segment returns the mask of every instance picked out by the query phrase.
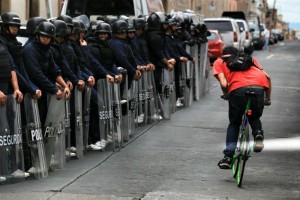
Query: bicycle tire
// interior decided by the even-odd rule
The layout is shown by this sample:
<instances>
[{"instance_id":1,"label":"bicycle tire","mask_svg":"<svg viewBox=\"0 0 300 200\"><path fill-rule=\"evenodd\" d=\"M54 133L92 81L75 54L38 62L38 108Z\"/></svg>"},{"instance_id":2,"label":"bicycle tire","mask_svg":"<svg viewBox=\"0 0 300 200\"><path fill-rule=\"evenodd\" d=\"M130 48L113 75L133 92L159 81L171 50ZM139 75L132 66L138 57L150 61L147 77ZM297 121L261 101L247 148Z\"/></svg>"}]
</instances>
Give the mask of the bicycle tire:
<instances>
[{"instance_id":1,"label":"bicycle tire","mask_svg":"<svg viewBox=\"0 0 300 200\"><path fill-rule=\"evenodd\" d=\"M247 156L240 156L239 166L239 170L237 174L238 174L237 179L237 186L240 187L241 187L244 173L245 168L247 159L248 159Z\"/></svg>"},{"instance_id":2,"label":"bicycle tire","mask_svg":"<svg viewBox=\"0 0 300 200\"><path fill-rule=\"evenodd\" d=\"M246 124L245 129L244 128L245 133L243 135L241 143L241 154L239 157L238 169L237 171L236 178L236 182L238 187L241 187L242 181L243 180L246 163L248 159L249 155L249 124Z\"/></svg>"},{"instance_id":3,"label":"bicycle tire","mask_svg":"<svg viewBox=\"0 0 300 200\"><path fill-rule=\"evenodd\" d=\"M233 178L236 178L238 170L239 170L239 164L240 160L238 156L236 155L235 154L233 159L231 168L232 172Z\"/></svg>"}]
</instances>

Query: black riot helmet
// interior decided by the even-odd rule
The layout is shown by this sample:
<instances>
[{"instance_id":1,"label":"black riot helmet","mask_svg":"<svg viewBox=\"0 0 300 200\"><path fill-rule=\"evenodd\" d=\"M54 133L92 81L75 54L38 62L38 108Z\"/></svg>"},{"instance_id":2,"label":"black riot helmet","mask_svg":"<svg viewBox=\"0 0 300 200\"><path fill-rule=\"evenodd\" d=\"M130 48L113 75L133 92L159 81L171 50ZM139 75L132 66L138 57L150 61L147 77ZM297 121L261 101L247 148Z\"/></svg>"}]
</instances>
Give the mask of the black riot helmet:
<instances>
[{"instance_id":1,"label":"black riot helmet","mask_svg":"<svg viewBox=\"0 0 300 200\"><path fill-rule=\"evenodd\" d=\"M112 23L114 24L111 25L112 31L112 33L127 33L128 27L128 23L127 25L126 21L122 20L118 20Z\"/></svg>"},{"instance_id":2,"label":"black riot helmet","mask_svg":"<svg viewBox=\"0 0 300 200\"><path fill-rule=\"evenodd\" d=\"M55 26L56 30L56 36L58 36L65 37L67 33L67 25L64 21L60 20L56 20L52 21L52 24Z\"/></svg>"},{"instance_id":3,"label":"black riot helmet","mask_svg":"<svg viewBox=\"0 0 300 200\"><path fill-rule=\"evenodd\" d=\"M104 33L111 34L111 27L108 23L102 22L103 23L99 23L96 28L95 33L94 31L95 35L96 35L100 33Z\"/></svg>"},{"instance_id":4,"label":"black riot helmet","mask_svg":"<svg viewBox=\"0 0 300 200\"><path fill-rule=\"evenodd\" d=\"M146 25L147 22L146 21L144 18L137 18L133 20L133 24L136 30L137 29L144 29Z\"/></svg>"},{"instance_id":5,"label":"black riot helmet","mask_svg":"<svg viewBox=\"0 0 300 200\"><path fill-rule=\"evenodd\" d=\"M73 20L73 25L72 34L80 34L81 30L81 28L79 20Z\"/></svg>"},{"instance_id":6,"label":"black riot helmet","mask_svg":"<svg viewBox=\"0 0 300 200\"><path fill-rule=\"evenodd\" d=\"M21 26L21 22L20 17L16 14L12 12L5 12L7 13L3 13L1 16L2 26L6 26L6 27L10 25L14 25Z\"/></svg>"},{"instance_id":7,"label":"black riot helmet","mask_svg":"<svg viewBox=\"0 0 300 200\"><path fill-rule=\"evenodd\" d=\"M104 21L109 24L112 25L115 21L119 20L115 17L111 16L112 17L107 17L106 21L105 19Z\"/></svg>"},{"instance_id":8,"label":"black riot helmet","mask_svg":"<svg viewBox=\"0 0 300 200\"><path fill-rule=\"evenodd\" d=\"M136 31L134 25L133 19L128 19L127 24L128 22L128 27L127 32L135 32Z\"/></svg>"},{"instance_id":9,"label":"black riot helmet","mask_svg":"<svg viewBox=\"0 0 300 200\"><path fill-rule=\"evenodd\" d=\"M73 26L73 20L70 16L66 15L59 15L61 16L57 17L57 20L61 20L65 22L67 25L68 26L74 27Z\"/></svg>"},{"instance_id":10,"label":"black riot helmet","mask_svg":"<svg viewBox=\"0 0 300 200\"><path fill-rule=\"evenodd\" d=\"M53 38L54 38L56 33L56 29L54 25L51 23L47 21L43 22L41 22L35 32L36 35L42 35L47 36Z\"/></svg>"},{"instance_id":11,"label":"black riot helmet","mask_svg":"<svg viewBox=\"0 0 300 200\"><path fill-rule=\"evenodd\" d=\"M86 34L88 30L85 24L82 20L76 20L79 22L81 31L82 33Z\"/></svg>"},{"instance_id":12,"label":"black riot helmet","mask_svg":"<svg viewBox=\"0 0 300 200\"><path fill-rule=\"evenodd\" d=\"M176 24L176 23L175 19L171 18L172 19L168 19L168 24L171 28L171 26Z\"/></svg>"},{"instance_id":13,"label":"black riot helmet","mask_svg":"<svg viewBox=\"0 0 300 200\"><path fill-rule=\"evenodd\" d=\"M136 31L134 26L132 25L134 24L129 24L128 27L127 31L128 33L133 32L135 32Z\"/></svg>"},{"instance_id":14,"label":"black riot helmet","mask_svg":"<svg viewBox=\"0 0 300 200\"><path fill-rule=\"evenodd\" d=\"M161 23L164 22L165 22L165 15L163 13L157 12L153 12L155 13L151 13L147 20L148 26L148 30L155 30L159 31L161 26Z\"/></svg>"},{"instance_id":15,"label":"black riot helmet","mask_svg":"<svg viewBox=\"0 0 300 200\"><path fill-rule=\"evenodd\" d=\"M28 20L26 26L26 30L28 34L33 35L34 35L37 28L40 23L43 22L48 21L45 18L41 17L37 16L39 17L33 17Z\"/></svg>"}]
</instances>

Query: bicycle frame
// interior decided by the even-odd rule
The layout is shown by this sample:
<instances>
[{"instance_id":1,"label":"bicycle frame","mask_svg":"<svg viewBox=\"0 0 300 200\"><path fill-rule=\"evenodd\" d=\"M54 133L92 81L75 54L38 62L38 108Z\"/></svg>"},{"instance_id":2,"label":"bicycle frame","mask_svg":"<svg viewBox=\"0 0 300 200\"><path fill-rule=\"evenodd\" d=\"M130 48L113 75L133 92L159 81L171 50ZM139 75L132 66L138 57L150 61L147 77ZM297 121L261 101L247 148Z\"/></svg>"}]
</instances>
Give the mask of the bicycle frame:
<instances>
[{"instance_id":1,"label":"bicycle frame","mask_svg":"<svg viewBox=\"0 0 300 200\"><path fill-rule=\"evenodd\" d=\"M249 159L251 150L250 144L249 133L249 127L248 116L251 115L250 104L251 106L251 99L249 95L247 98L247 105L242 119L242 123L240 127L239 138L238 136L237 144L234 156L233 157L232 166L231 166L233 177L236 178L236 182L238 187L241 187L246 161ZM253 94L255 93L251 93L249 94Z\"/></svg>"}]
</instances>

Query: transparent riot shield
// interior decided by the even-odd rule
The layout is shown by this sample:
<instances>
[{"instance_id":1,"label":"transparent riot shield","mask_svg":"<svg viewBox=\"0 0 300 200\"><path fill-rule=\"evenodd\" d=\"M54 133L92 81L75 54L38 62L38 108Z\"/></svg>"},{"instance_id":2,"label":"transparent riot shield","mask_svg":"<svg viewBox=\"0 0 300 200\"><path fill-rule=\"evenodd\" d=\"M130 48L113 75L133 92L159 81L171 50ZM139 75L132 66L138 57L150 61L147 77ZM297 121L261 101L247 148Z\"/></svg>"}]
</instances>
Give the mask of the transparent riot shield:
<instances>
[{"instance_id":1,"label":"transparent riot shield","mask_svg":"<svg viewBox=\"0 0 300 200\"><path fill-rule=\"evenodd\" d=\"M111 86L106 79L99 79L97 83L98 110L99 128L100 140L107 140L108 142L108 138L112 138L112 134L111 133L112 129L111 127L112 125L111 120L112 116L111 103L112 99L111 95L112 91L111 92L112 88Z\"/></svg>"},{"instance_id":2,"label":"transparent riot shield","mask_svg":"<svg viewBox=\"0 0 300 200\"><path fill-rule=\"evenodd\" d=\"M180 73L179 77L180 77L179 83L181 94L183 95L182 102L184 107L187 107L186 102L188 94L187 85L187 66L186 68L187 63L182 62L180 68Z\"/></svg>"},{"instance_id":3,"label":"transparent riot shield","mask_svg":"<svg viewBox=\"0 0 300 200\"><path fill-rule=\"evenodd\" d=\"M206 42L205 45L205 53L206 57L205 61L205 65L204 80L204 94L208 93L209 91L210 83L209 78L209 74L211 70L210 62L209 59L207 51L208 53L208 42Z\"/></svg>"},{"instance_id":4,"label":"transparent riot shield","mask_svg":"<svg viewBox=\"0 0 300 200\"><path fill-rule=\"evenodd\" d=\"M170 107L170 72L171 74L170 70L166 69L163 69L162 76L162 99L163 115L165 119L170 119L171 112Z\"/></svg>"},{"instance_id":5,"label":"transparent riot shield","mask_svg":"<svg viewBox=\"0 0 300 200\"><path fill-rule=\"evenodd\" d=\"M187 68L186 67L187 78L186 82L188 93L188 99L186 101L187 106L189 106L191 105L193 101L194 87L194 76L193 78L194 72L194 64L190 61L189 61L186 66ZM194 56L192 50L193 46L186 45L186 50L193 58Z\"/></svg>"},{"instance_id":6,"label":"transparent riot shield","mask_svg":"<svg viewBox=\"0 0 300 200\"><path fill-rule=\"evenodd\" d=\"M30 150L32 162L32 166L29 170L29 172L33 174L37 179L44 178L48 176L48 171L45 152L42 130L42 125L41 125L39 112L37 100L33 99L31 95L32 94L27 93L24 98L25 111L27 127L26 128L26 136L28 145Z\"/></svg>"},{"instance_id":7,"label":"transparent riot shield","mask_svg":"<svg viewBox=\"0 0 300 200\"><path fill-rule=\"evenodd\" d=\"M151 74L154 72L150 71L148 71L146 72L147 76L147 90L145 96L146 99L148 103L148 118L147 123L152 123L155 117L155 109L154 100L153 91L153 87L151 79Z\"/></svg>"},{"instance_id":8,"label":"transparent riot shield","mask_svg":"<svg viewBox=\"0 0 300 200\"><path fill-rule=\"evenodd\" d=\"M83 156L83 148L84 150L83 143L83 129L82 110L82 91L80 91L78 87L75 87L75 93L74 91L75 99L75 129L76 147L76 154L77 158L81 159Z\"/></svg>"},{"instance_id":9,"label":"transparent riot shield","mask_svg":"<svg viewBox=\"0 0 300 200\"><path fill-rule=\"evenodd\" d=\"M135 121L137 109L138 100L137 96L138 90L138 83L135 79L134 81L133 79L131 87L128 91L128 95L129 103L128 101L129 107L128 117L129 119L129 136L133 136L135 129L136 126Z\"/></svg>"},{"instance_id":10,"label":"transparent riot shield","mask_svg":"<svg viewBox=\"0 0 300 200\"><path fill-rule=\"evenodd\" d=\"M199 93L200 91L200 96L203 96L204 92L204 90L205 72L206 67L205 64L207 58L206 45L205 43L201 43L200 50L200 66L199 70L200 84L199 91L200 89Z\"/></svg>"},{"instance_id":11,"label":"transparent riot shield","mask_svg":"<svg viewBox=\"0 0 300 200\"><path fill-rule=\"evenodd\" d=\"M51 160L53 163L54 156L54 152L55 142L60 130L61 122L63 122L64 118L64 100L58 100L55 95L48 95L48 110L44 127L44 143L46 159L48 170L50 167Z\"/></svg>"},{"instance_id":12,"label":"transparent riot shield","mask_svg":"<svg viewBox=\"0 0 300 200\"><path fill-rule=\"evenodd\" d=\"M122 96L120 100L121 106L121 112L122 116L121 118L122 122L121 123L121 131L123 136L123 140L124 142L128 142L129 140L129 116L128 118L129 112L129 103L128 98L129 100L128 82L128 77L126 72L124 75L123 73L123 81L125 81L124 87L122 92Z\"/></svg>"},{"instance_id":13,"label":"transparent riot shield","mask_svg":"<svg viewBox=\"0 0 300 200\"><path fill-rule=\"evenodd\" d=\"M69 150L71 146L71 131L70 124L71 126L70 119L71 114L70 105L70 100L66 100L65 103L65 111L64 120L65 136L65 147L66 161L69 161L71 157L71 152Z\"/></svg>"},{"instance_id":14,"label":"transparent riot shield","mask_svg":"<svg viewBox=\"0 0 300 200\"><path fill-rule=\"evenodd\" d=\"M159 106L163 104L161 102L160 95L158 95L156 88L155 80L154 76L154 72L152 71L153 72L149 72L149 79L151 83L152 89L151 94L152 92L151 104L153 104L153 112L152 119L153 121L157 121L161 119L161 116L163 116L162 109L161 111L162 105L161 107Z\"/></svg>"},{"instance_id":15,"label":"transparent riot shield","mask_svg":"<svg viewBox=\"0 0 300 200\"><path fill-rule=\"evenodd\" d=\"M186 66L186 98L184 100L184 104L187 108L188 107L192 104L193 98L193 67L194 69L193 63L189 61L190 62L187 62L185 66Z\"/></svg>"},{"instance_id":16,"label":"transparent riot shield","mask_svg":"<svg viewBox=\"0 0 300 200\"><path fill-rule=\"evenodd\" d=\"M90 104L92 88L87 86L85 89L84 96L83 114L83 144L84 148L87 148L88 146L89 128L90 114Z\"/></svg>"},{"instance_id":17,"label":"transparent riot shield","mask_svg":"<svg viewBox=\"0 0 300 200\"><path fill-rule=\"evenodd\" d=\"M145 94L143 88L143 72L141 72L142 74L142 78L137 81L138 83L138 104L137 109L138 107L138 113L137 113L138 115L137 120L138 124L140 124L144 123L144 119L145 115L144 110L145 97L144 96Z\"/></svg>"},{"instance_id":18,"label":"transparent riot shield","mask_svg":"<svg viewBox=\"0 0 300 200\"><path fill-rule=\"evenodd\" d=\"M144 119L144 123L149 123L149 119L151 119L151 115L149 118L149 96L148 79L148 72L144 71L143 73L142 71L142 79L141 77L142 83L142 97L143 101L142 99L143 105L142 103L143 108L141 109L143 109Z\"/></svg>"},{"instance_id":19,"label":"transparent riot shield","mask_svg":"<svg viewBox=\"0 0 300 200\"><path fill-rule=\"evenodd\" d=\"M120 97L120 85L118 84L113 84L113 99L112 104L113 120L112 118L113 131L112 140L113 138L114 147L117 147L122 148L123 136L121 129L122 125L121 126L122 118L121 112Z\"/></svg>"},{"instance_id":20,"label":"transparent riot shield","mask_svg":"<svg viewBox=\"0 0 300 200\"><path fill-rule=\"evenodd\" d=\"M0 180L8 183L12 183L22 181L26 178L26 174L24 171L24 158L23 154L22 141L21 120L20 105L16 101L14 95L7 95L7 104L4 106L0 106L0 167Z\"/></svg>"},{"instance_id":21,"label":"transparent riot shield","mask_svg":"<svg viewBox=\"0 0 300 200\"><path fill-rule=\"evenodd\" d=\"M176 93L175 78L175 71L173 70L171 71L170 72L170 105L171 113L174 113L176 110Z\"/></svg>"},{"instance_id":22,"label":"transparent riot shield","mask_svg":"<svg viewBox=\"0 0 300 200\"><path fill-rule=\"evenodd\" d=\"M53 169L61 169L65 167L66 163L66 156L65 152L66 150L66 146L65 125L65 102L63 102L63 104L61 112L62 117L60 117L61 121L59 122L59 126L57 132L55 143L54 153L50 163L50 168ZM66 100L62 100L60 101L64 101Z\"/></svg>"},{"instance_id":23,"label":"transparent riot shield","mask_svg":"<svg viewBox=\"0 0 300 200\"><path fill-rule=\"evenodd\" d=\"M199 44L197 43L191 47L191 55L195 57L195 62L193 70L193 86L194 90L193 92L194 94L193 99L197 101L200 99L200 91L199 86L200 88L200 83L199 78L200 80L199 73Z\"/></svg>"}]
</instances>

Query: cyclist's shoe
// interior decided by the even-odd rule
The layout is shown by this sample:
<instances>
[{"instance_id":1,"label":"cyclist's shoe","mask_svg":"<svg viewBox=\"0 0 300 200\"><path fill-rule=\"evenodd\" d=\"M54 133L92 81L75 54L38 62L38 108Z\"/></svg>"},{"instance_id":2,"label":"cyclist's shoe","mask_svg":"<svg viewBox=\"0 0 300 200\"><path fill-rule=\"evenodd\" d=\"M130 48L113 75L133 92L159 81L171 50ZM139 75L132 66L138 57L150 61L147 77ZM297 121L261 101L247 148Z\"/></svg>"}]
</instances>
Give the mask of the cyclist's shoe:
<instances>
[{"instance_id":1,"label":"cyclist's shoe","mask_svg":"<svg viewBox=\"0 0 300 200\"><path fill-rule=\"evenodd\" d=\"M221 169L231 169L232 159L228 157L227 157L223 158L223 159L219 161L218 165L220 168Z\"/></svg>"},{"instance_id":2,"label":"cyclist's shoe","mask_svg":"<svg viewBox=\"0 0 300 200\"><path fill-rule=\"evenodd\" d=\"M255 137L254 142L255 140L253 147L253 151L257 153L262 151L264 147L263 141L264 139L264 137L262 133L263 133L262 131L258 131L257 135Z\"/></svg>"}]
</instances>

